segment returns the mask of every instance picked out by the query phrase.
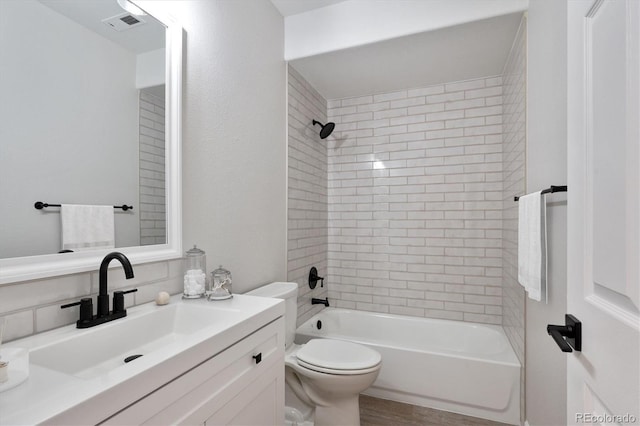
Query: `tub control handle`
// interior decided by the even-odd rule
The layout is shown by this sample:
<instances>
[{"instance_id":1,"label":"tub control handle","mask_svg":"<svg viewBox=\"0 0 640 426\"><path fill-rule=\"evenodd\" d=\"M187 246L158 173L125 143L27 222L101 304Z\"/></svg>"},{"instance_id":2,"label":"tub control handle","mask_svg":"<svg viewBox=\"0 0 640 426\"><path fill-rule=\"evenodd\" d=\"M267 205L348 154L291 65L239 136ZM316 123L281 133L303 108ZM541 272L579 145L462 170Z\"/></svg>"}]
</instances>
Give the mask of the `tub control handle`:
<instances>
[{"instance_id":1,"label":"tub control handle","mask_svg":"<svg viewBox=\"0 0 640 426\"><path fill-rule=\"evenodd\" d=\"M565 325L547 325L547 332L554 340L563 352L581 351L581 322L571 314L565 314Z\"/></svg>"},{"instance_id":2,"label":"tub control handle","mask_svg":"<svg viewBox=\"0 0 640 426\"><path fill-rule=\"evenodd\" d=\"M321 287L323 287L324 279L324 277L322 277L318 276L318 272L316 267L312 267L309 274L308 283L310 288L314 290L317 285L317 282L320 281L321 283Z\"/></svg>"},{"instance_id":3,"label":"tub control handle","mask_svg":"<svg viewBox=\"0 0 640 426\"><path fill-rule=\"evenodd\" d=\"M254 359L256 364L259 364L262 360L262 354L260 353L256 354L258 355L253 355L252 358Z\"/></svg>"}]
</instances>

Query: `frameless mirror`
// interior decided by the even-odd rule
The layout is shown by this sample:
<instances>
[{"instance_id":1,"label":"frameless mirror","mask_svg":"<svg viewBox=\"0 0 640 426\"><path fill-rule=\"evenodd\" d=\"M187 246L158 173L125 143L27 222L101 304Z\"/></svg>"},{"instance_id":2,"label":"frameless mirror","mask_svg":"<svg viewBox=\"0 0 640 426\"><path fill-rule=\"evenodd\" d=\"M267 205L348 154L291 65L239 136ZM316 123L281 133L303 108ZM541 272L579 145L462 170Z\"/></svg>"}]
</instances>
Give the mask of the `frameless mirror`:
<instances>
[{"instance_id":1,"label":"frameless mirror","mask_svg":"<svg viewBox=\"0 0 640 426\"><path fill-rule=\"evenodd\" d=\"M61 227L60 208L51 204L128 205L134 209L114 208L115 247L137 263L180 256L180 118L182 29L157 5L144 6L147 10L123 9L133 4L125 0L2 0L0 4L0 91L2 98L0 109L0 283L90 270L108 250L58 254L61 249ZM34 207L37 201L51 205L41 209Z\"/></svg>"}]
</instances>

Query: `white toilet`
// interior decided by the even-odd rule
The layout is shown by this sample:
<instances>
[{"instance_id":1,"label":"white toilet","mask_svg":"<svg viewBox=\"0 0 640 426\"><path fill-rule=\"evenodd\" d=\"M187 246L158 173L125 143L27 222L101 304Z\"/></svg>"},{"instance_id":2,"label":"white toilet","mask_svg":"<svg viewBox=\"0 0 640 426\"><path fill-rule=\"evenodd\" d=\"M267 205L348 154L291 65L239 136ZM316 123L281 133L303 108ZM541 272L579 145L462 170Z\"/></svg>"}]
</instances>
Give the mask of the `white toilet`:
<instances>
[{"instance_id":1,"label":"white toilet","mask_svg":"<svg viewBox=\"0 0 640 426\"><path fill-rule=\"evenodd\" d=\"M329 339L313 339L303 345L297 345L293 343L296 328L298 287L297 283L275 282L246 293L250 295L285 299L285 313L286 335L285 374L286 384L299 400L315 409L315 426L334 425L360 425L358 395L368 388L377 378L381 365L381 355L373 349L352 342Z\"/></svg>"}]
</instances>

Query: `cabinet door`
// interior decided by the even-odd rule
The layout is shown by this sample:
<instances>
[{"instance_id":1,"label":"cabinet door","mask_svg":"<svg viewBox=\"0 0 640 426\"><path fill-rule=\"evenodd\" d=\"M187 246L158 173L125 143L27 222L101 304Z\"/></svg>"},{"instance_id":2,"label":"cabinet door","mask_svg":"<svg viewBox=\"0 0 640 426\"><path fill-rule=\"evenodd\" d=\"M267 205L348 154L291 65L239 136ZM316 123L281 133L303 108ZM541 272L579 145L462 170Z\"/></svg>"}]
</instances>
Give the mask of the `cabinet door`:
<instances>
[{"instance_id":1,"label":"cabinet door","mask_svg":"<svg viewBox=\"0 0 640 426\"><path fill-rule=\"evenodd\" d=\"M269 425L284 425L284 406L283 393L278 391L284 387L282 371L284 367L276 366L245 388L219 410L204 422L206 426L219 425L252 425L256 426Z\"/></svg>"}]
</instances>

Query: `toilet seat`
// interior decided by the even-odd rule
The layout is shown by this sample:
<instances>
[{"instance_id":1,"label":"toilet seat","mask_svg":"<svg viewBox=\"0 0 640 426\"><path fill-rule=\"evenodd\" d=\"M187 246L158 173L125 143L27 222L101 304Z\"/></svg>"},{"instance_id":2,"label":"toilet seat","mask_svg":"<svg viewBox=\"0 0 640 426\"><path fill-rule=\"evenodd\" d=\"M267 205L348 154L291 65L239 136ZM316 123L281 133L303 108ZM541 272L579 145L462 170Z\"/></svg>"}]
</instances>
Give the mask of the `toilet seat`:
<instances>
[{"instance_id":1,"label":"toilet seat","mask_svg":"<svg viewBox=\"0 0 640 426\"><path fill-rule=\"evenodd\" d=\"M365 346L351 342L331 339L312 339L296 351L295 356L300 366L314 371L337 375L351 375L366 374L375 371L380 367L381 359L381 355L377 352Z\"/></svg>"}]
</instances>

